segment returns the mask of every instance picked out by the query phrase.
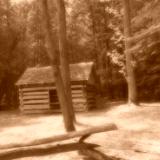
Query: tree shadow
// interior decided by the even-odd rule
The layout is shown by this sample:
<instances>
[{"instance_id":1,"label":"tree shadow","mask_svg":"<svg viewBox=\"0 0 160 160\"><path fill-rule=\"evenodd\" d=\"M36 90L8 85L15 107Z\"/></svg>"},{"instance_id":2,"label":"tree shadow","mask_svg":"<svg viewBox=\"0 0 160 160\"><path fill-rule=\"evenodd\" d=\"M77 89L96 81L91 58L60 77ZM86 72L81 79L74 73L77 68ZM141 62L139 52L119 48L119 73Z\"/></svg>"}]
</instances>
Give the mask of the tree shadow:
<instances>
[{"instance_id":1,"label":"tree shadow","mask_svg":"<svg viewBox=\"0 0 160 160\"><path fill-rule=\"evenodd\" d=\"M79 154L83 156L83 160L123 160L123 159L111 156L109 156L102 152L98 150L94 149L86 149L88 150L83 150L79 151Z\"/></svg>"}]
</instances>

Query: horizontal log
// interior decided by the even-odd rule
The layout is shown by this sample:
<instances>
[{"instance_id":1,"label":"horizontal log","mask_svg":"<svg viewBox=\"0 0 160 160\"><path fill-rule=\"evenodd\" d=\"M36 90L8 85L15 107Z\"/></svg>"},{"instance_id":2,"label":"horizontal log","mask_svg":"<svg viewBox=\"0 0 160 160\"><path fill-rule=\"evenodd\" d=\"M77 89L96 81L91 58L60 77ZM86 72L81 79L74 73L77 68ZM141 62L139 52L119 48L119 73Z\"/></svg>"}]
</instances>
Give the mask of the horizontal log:
<instances>
[{"instance_id":1,"label":"horizontal log","mask_svg":"<svg viewBox=\"0 0 160 160\"><path fill-rule=\"evenodd\" d=\"M25 88L20 89L20 91L26 92L33 91L37 91L50 90L56 90L56 87L54 86L50 86L44 87L46 86L42 87L44 86L41 87L37 87ZM76 88L80 88L80 89L85 87L82 85L71 85L71 88L76 89Z\"/></svg>"},{"instance_id":2,"label":"horizontal log","mask_svg":"<svg viewBox=\"0 0 160 160\"><path fill-rule=\"evenodd\" d=\"M90 95L78 94L72 94L72 98L75 99L90 99L94 98L95 100L95 96Z\"/></svg>"},{"instance_id":3,"label":"horizontal log","mask_svg":"<svg viewBox=\"0 0 160 160\"><path fill-rule=\"evenodd\" d=\"M85 98L85 95L83 94L72 94L72 98Z\"/></svg>"},{"instance_id":4,"label":"horizontal log","mask_svg":"<svg viewBox=\"0 0 160 160\"><path fill-rule=\"evenodd\" d=\"M74 98L75 97L86 97L86 94L82 93L72 93L72 97Z\"/></svg>"},{"instance_id":5,"label":"horizontal log","mask_svg":"<svg viewBox=\"0 0 160 160\"><path fill-rule=\"evenodd\" d=\"M44 114L53 113L53 110L49 109L30 109L26 110L23 110L22 113L27 114ZM55 112L55 111L54 110L54 112Z\"/></svg>"},{"instance_id":6,"label":"horizontal log","mask_svg":"<svg viewBox=\"0 0 160 160\"><path fill-rule=\"evenodd\" d=\"M75 101L77 102L73 101L73 105L86 105L91 104L96 102L93 100L89 100L91 101Z\"/></svg>"},{"instance_id":7,"label":"horizontal log","mask_svg":"<svg viewBox=\"0 0 160 160\"><path fill-rule=\"evenodd\" d=\"M28 101L24 100L23 99L23 104L48 104L49 103L49 99L44 99L42 100L26 100Z\"/></svg>"},{"instance_id":8,"label":"horizontal log","mask_svg":"<svg viewBox=\"0 0 160 160\"><path fill-rule=\"evenodd\" d=\"M38 95L36 96L41 95L45 95L43 96L48 95L48 91L42 91L40 92L23 92L23 96L29 96Z\"/></svg>"},{"instance_id":9,"label":"horizontal log","mask_svg":"<svg viewBox=\"0 0 160 160\"><path fill-rule=\"evenodd\" d=\"M25 92L39 91L44 91L53 90L57 89L53 86L49 87L37 87L27 88L23 88L22 91Z\"/></svg>"},{"instance_id":10,"label":"horizontal log","mask_svg":"<svg viewBox=\"0 0 160 160\"><path fill-rule=\"evenodd\" d=\"M22 97L24 101L25 100L31 100L44 99L48 99L49 98L48 95L34 95L30 96L24 96Z\"/></svg>"},{"instance_id":11,"label":"horizontal log","mask_svg":"<svg viewBox=\"0 0 160 160\"><path fill-rule=\"evenodd\" d=\"M36 139L32 141L28 142L20 143L14 143L3 145L0 144L0 150L4 149L8 149L18 147L24 147L36 145L40 145L48 143L57 142L66 140L74 138L83 136L97 133L102 132L110 131L113 130L117 130L117 126L115 124L111 123L110 123L108 124L107 124L99 126L92 127L79 131L75 131L67 133L60 135L50 137L41 139Z\"/></svg>"},{"instance_id":12,"label":"horizontal log","mask_svg":"<svg viewBox=\"0 0 160 160\"><path fill-rule=\"evenodd\" d=\"M85 95L85 92L82 90L71 90L72 95L73 94L80 93Z\"/></svg>"},{"instance_id":13,"label":"horizontal log","mask_svg":"<svg viewBox=\"0 0 160 160\"><path fill-rule=\"evenodd\" d=\"M34 109L49 109L50 108L49 104L35 105L37 104L33 105L23 105L23 109L26 110L31 109L29 110Z\"/></svg>"},{"instance_id":14,"label":"horizontal log","mask_svg":"<svg viewBox=\"0 0 160 160\"><path fill-rule=\"evenodd\" d=\"M136 35L130 38L127 38L126 40L131 43L136 42L137 42L152 35L158 32L160 32L160 24L156 25L158 26L153 26L146 30L141 33L139 33Z\"/></svg>"},{"instance_id":15,"label":"horizontal log","mask_svg":"<svg viewBox=\"0 0 160 160\"><path fill-rule=\"evenodd\" d=\"M85 143L71 143L67 144L59 144L55 145L51 144L40 146L34 146L28 147L18 148L7 150L0 151L0 160L8 160L20 158L29 157L38 156L42 156L51 154L68 152L72 151L81 150L92 149L96 147L98 147L99 146L95 144Z\"/></svg>"},{"instance_id":16,"label":"horizontal log","mask_svg":"<svg viewBox=\"0 0 160 160\"><path fill-rule=\"evenodd\" d=\"M71 85L71 88L84 88L86 86L82 85Z\"/></svg>"},{"instance_id":17,"label":"horizontal log","mask_svg":"<svg viewBox=\"0 0 160 160\"><path fill-rule=\"evenodd\" d=\"M74 108L79 108L88 106L85 104L87 103L73 103Z\"/></svg>"},{"instance_id":18,"label":"horizontal log","mask_svg":"<svg viewBox=\"0 0 160 160\"><path fill-rule=\"evenodd\" d=\"M85 98L77 98L75 99L76 98L72 99L72 102L75 103L87 103L87 99Z\"/></svg>"}]
</instances>

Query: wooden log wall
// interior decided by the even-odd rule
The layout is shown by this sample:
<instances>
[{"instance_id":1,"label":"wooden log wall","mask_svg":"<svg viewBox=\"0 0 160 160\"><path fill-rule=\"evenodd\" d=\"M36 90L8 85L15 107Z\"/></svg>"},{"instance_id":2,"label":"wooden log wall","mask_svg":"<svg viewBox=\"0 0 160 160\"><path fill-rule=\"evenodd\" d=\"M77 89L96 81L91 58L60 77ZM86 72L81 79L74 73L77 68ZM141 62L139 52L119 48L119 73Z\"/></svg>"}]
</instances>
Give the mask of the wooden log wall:
<instances>
[{"instance_id":1,"label":"wooden log wall","mask_svg":"<svg viewBox=\"0 0 160 160\"><path fill-rule=\"evenodd\" d=\"M34 86L36 87L25 88L21 88L21 93L20 98L22 102L20 105L22 105L21 108L21 110L25 113L46 113L50 112L49 96L49 92L47 92L51 89L55 89L52 87L53 88L49 87L38 87Z\"/></svg>"},{"instance_id":2,"label":"wooden log wall","mask_svg":"<svg viewBox=\"0 0 160 160\"><path fill-rule=\"evenodd\" d=\"M27 113L41 113L56 112L60 112L60 106L58 100L56 89L54 86L49 86L39 87L36 86L32 87L20 88L19 91L20 108L22 112ZM83 84L74 84L71 86L72 92L72 100L75 111L85 111L90 109L91 108L95 107L96 102L95 101L95 97L94 90L90 87L87 86Z\"/></svg>"},{"instance_id":3,"label":"wooden log wall","mask_svg":"<svg viewBox=\"0 0 160 160\"><path fill-rule=\"evenodd\" d=\"M94 91L92 90L88 90L86 85L80 84L82 85L72 85L72 100L75 111L86 111L90 109L91 108L95 107L96 102L95 99Z\"/></svg>"}]
</instances>

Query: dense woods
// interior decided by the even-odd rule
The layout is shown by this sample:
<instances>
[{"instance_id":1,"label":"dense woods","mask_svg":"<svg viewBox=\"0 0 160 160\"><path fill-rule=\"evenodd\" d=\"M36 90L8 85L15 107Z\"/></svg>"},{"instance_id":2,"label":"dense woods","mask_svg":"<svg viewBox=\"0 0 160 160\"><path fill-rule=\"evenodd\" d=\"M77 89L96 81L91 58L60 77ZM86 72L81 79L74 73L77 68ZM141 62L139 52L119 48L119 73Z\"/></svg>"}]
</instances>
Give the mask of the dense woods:
<instances>
[{"instance_id":1,"label":"dense woods","mask_svg":"<svg viewBox=\"0 0 160 160\"><path fill-rule=\"evenodd\" d=\"M97 94L104 96L111 100L116 99L127 99L127 78L125 52L132 53L132 59L129 63L134 67L135 75L135 82L137 86L138 98L140 101L147 100L160 100L160 65L159 42L160 31L155 27L158 27L159 23L160 2L156 0L137 0L131 1L132 8L131 6L130 22L133 38L127 37L127 41L131 43L130 47L125 51L123 18L124 14L122 1L114 0L69 0L65 2L66 12L66 32L64 29L64 34L66 34L67 38L66 40L60 37L58 25L60 22L57 17L58 10L55 3L52 3L52 0L47 0L50 4L48 9L51 25L51 35L54 40L54 50L57 55L63 54L63 50L59 50L59 39L64 40L66 44L63 46L67 52L69 61L63 63L71 63L92 61L96 62L94 66L96 75ZM17 106L17 92L14 84L27 67L50 65L50 61L47 55L47 46L45 40L45 31L43 27L44 23L42 6L36 0L30 1L23 1L20 3L15 3L9 0L1 0L0 3L0 90L1 110L3 107L3 103L7 104L7 108L11 108ZM60 64L60 57L58 56L56 61ZM140 38L134 37L143 34L145 35ZM148 30L148 37L144 34ZM68 73L67 69L64 73Z\"/></svg>"}]
</instances>

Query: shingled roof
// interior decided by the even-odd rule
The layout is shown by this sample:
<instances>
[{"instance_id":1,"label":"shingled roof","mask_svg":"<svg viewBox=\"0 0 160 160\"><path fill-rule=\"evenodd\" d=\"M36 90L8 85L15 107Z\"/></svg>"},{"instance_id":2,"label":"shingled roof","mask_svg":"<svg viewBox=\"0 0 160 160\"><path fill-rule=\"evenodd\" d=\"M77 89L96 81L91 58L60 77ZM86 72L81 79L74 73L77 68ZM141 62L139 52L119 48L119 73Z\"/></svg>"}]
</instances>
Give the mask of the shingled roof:
<instances>
[{"instance_id":1,"label":"shingled roof","mask_svg":"<svg viewBox=\"0 0 160 160\"><path fill-rule=\"evenodd\" d=\"M45 67L37 67L27 68L26 70L20 78L16 84L16 85L20 86L21 85L26 85L43 84L53 84L55 81L55 77L53 75L52 68L51 66L47 66ZM93 62L86 62L88 63L83 62L82 63L70 64L71 80L72 81L84 81L88 80L90 75L93 64Z\"/></svg>"}]
</instances>

